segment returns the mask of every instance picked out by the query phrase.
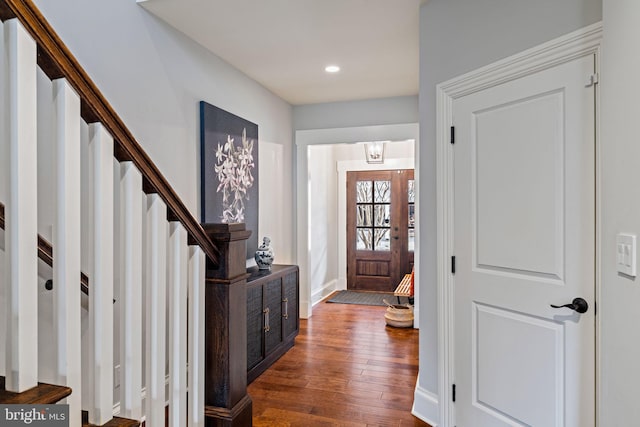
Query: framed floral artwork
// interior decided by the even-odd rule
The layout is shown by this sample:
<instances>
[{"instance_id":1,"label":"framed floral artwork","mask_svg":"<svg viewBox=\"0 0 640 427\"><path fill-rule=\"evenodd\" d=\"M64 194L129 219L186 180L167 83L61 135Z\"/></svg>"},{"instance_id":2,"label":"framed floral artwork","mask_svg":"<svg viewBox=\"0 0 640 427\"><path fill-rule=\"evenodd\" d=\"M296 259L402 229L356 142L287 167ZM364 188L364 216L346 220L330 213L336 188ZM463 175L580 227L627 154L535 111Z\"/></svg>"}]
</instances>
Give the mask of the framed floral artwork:
<instances>
[{"instance_id":1,"label":"framed floral artwork","mask_svg":"<svg viewBox=\"0 0 640 427\"><path fill-rule=\"evenodd\" d=\"M247 243L247 259L252 259L258 245L258 125L205 102L200 101L201 165L201 222L206 223L245 223L247 229L253 231Z\"/></svg>"}]
</instances>

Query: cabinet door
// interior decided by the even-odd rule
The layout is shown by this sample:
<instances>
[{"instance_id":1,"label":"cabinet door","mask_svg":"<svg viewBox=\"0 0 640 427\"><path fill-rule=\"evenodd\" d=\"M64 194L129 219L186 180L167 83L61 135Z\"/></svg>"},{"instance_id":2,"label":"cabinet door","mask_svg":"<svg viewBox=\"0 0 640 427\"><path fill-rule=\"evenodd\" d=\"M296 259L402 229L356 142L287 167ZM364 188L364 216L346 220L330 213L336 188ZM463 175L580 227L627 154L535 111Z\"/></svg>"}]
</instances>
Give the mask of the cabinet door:
<instances>
[{"instance_id":1,"label":"cabinet door","mask_svg":"<svg viewBox=\"0 0 640 427\"><path fill-rule=\"evenodd\" d=\"M298 275L297 271L294 271L283 276L283 312L282 316L283 326L283 339L287 339L291 335L296 333L299 329L298 302Z\"/></svg>"},{"instance_id":2,"label":"cabinet door","mask_svg":"<svg viewBox=\"0 0 640 427\"><path fill-rule=\"evenodd\" d=\"M274 348L279 345L282 340L282 320L281 303L282 299L281 280L280 278L267 282L264 286L264 299L265 309L269 308L268 319L268 329L265 333L265 354L269 354L272 350Z\"/></svg>"},{"instance_id":3,"label":"cabinet door","mask_svg":"<svg viewBox=\"0 0 640 427\"><path fill-rule=\"evenodd\" d=\"M259 286L251 286L247 288L247 368L251 369L264 359L264 321L263 288L260 284Z\"/></svg>"}]
</instances>

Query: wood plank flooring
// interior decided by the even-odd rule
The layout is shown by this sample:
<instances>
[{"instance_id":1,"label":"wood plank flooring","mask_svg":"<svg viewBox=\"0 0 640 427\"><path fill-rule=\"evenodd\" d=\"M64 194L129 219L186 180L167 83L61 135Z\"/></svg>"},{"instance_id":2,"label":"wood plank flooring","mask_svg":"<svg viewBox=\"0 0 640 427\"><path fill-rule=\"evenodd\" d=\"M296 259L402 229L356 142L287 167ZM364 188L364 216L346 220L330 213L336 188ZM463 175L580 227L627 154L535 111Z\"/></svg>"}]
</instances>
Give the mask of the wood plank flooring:
<instances>
[{"instance_id":1,"label":"wood plank flooring","mask_svg":"<svg viewBox=\"0 0 640 427\"><path fill-rule=\"evenodd\" d=\"M253 425L257 427L314 426L423 426L430 427L410 414L418 368L418 330L386 327L384 317L385 307L323 303L315 306L311 320L301 320L300 333L293 348L252 383L248 389L253 402Z\"/></svg>"}]
</instances>

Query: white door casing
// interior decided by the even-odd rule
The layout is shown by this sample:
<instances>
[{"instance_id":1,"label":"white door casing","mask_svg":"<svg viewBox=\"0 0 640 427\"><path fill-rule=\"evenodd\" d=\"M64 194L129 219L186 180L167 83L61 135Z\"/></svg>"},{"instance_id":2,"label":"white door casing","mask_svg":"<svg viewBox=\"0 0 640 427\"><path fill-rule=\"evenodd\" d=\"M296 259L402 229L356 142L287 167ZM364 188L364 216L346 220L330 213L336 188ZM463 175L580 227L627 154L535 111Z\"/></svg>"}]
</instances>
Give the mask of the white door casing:
<instances>
[{"instance_id":1,"label":"white door casing","mask_svg":"<svg viewBox=\"0 0 640 427\"><path fill-rule=\"evenodd\" d=\"M456 404L442 404L440 426L476 427L493 426L595 426L595 294L596 237L595 198L595 86L588 83L596 71L601 27L595 25L439 86L439 149L439 252L440 364L440 397L451 403L451 384L456 383ZM588 312L580 315L569 309L553 309L549 305L569 303L575 297L582 297L591 305ZM452 123L455 127L455 146L446 138ZM453 276L449 258L456 255L456 272Z\"/></svg>"}]
</instances>

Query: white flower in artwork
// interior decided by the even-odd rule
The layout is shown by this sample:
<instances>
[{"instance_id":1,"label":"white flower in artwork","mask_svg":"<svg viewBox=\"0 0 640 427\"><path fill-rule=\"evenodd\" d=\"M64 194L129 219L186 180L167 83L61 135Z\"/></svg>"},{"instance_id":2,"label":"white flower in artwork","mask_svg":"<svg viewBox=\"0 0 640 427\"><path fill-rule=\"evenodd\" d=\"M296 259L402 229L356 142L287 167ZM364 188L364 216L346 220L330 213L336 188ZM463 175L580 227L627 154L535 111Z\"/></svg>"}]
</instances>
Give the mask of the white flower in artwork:
<instances>
[{"instance_id":1,"label":"white flower in artwork","mask_svg":"<svg viewBox=\"0 0 640 427\"><path fill-rule=\"evenodd\" d=\"M244 128L242 134L242 145L237 147L234 143L234 139L229 134L226 142L223 146L218 142L216 153L216 164L213 170L216 172L219 183L216 191L223 194L223 211L221 217L222 223L235 223L244 222L245 200L249 199L248 189L252 187L254 180L252 173L255 165L252 153L254 141L248 140L246 136L246 128Z\"/></svg>"}]
</instances>

